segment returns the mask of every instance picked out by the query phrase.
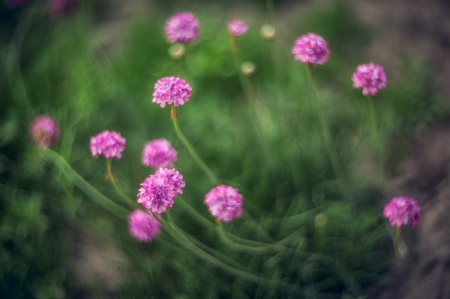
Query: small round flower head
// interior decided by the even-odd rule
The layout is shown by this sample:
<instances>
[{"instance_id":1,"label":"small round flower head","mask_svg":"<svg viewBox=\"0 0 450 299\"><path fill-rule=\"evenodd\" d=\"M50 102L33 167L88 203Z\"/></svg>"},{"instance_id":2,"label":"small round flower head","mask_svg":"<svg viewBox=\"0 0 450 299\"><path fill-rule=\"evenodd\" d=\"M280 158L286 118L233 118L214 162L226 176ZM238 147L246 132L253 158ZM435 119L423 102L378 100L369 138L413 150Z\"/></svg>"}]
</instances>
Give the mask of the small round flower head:
<instances>
[{"instance_id":1,"label":"small round flower head","mask_svg":"<svg viewBox=\"0 0 450 299\"><path fill-rule=\"evenodd\" d=\"M269 24L264 24L260 29L260 35L266 40L273 40L276 34L276 29L273 25Z\"/></svg>"},{"instance_id":2,"label":"small round flower head","mask_svg":"<svg viewBox=\"0 0 450 299\"><path fill-rule=\"evenodd\" d=\"M182 189L185 185L182 175L174 169L160 168L154 174L149 176L142 184L137 195L137 202L147 209L152 211L154 213L161 214L171 208L174 203L173 198L178 194L176 193L182 194Z\"/></svg>"},{"instance_id":3,"label":"small round flower head","mask_svg":"<svg viewBox=\"0 0 450 299\"><path fill-rule=\"evenodd\" d=\"M35 118L32 122L30 126L30 134L32 139L37 146L41 148L47 148L51 146L56 143L59 139L60 135L60 130L58 125L54 119L47 115L42 115Z\"/></svg>"},{"instance_id":4,"label":"small round flower head","mask_svg":"<svg viewBox=\"0 0 450 299\"><path fill-rule=\"evenodd\" d=\"M143 151L142 158L142 163L146 166L157 168L173 167L173 163L177 160L177 154L176 150L172 147L170 142L165 139L158 139L149 142L145 144Z\"/></svg>"},{"instance_id":5,"label":"small round flower head","mask_svg":"<svg viewBox=\"0 0 450 299\"><path fill-rule=\"evenodd\" d=\"M411 198L402 196L393 198L385 207L382 215L390 221L391 226L395 227L400 228L404 226L409 226L416 227L420 222L420 208L415 200Z\"/></svg>"},{"instance_id":6,"label":"small round flower head","mask_svg":"<svg viewBox=\"0 0 450 299\"><path fill-rule=\"evenodd\" d=\"M321 36L311 33L304 35L300 36L294 43L292 50L292 55L294 53L295 59L308 64L315 65L320 65L324 64L328 60L330 53L327 43Z\"/></svg>"},{"instance_id":7,"label":"small round flower head","mask_svg":"<svg viewBox=\"0 0 450 299\"><path fill-rule=\"evenodd\" d=\"M151 215L141 210L135 210L129 215L128 219L129 229L132 236L141 242L147 242L151 241L159 235L160 231L160 223Z\"/></svg>"},{"instance_id":8,"label":"small round flower head","mask_svg":"<svg viewBox=\"0 0 450 299\"><path fill-rule=\"evenodd\" d=\"M227 222L240 217L242 213L243 196L237 192L239 191L231 186L222 185L214 188L208 192L205 196L204 202L212 216L222 221Z\"/></svg>"},{"instance_id":9,"label":"small round flower head","mask_svg":"<svg viewBox=\"0 0 450 299\"><path fill-rule=\"evenodd\" d=\"M200 34L200 26L198 20L193 13L189 12L181 12L171 17L166 21L165 28L165 34L170 43L177 43L188 44L196 41Z\"/></svg>"},{"instance_id":10,"label":"small round flower head","mask_svg":"<svg viewBox=\"0 0 450 299\"><path fill-rule=\"evenodd\" d=\"M176 107L185 103L189 101L189 97L191 96L191 88L188 83L184 80L180 78L171 76L173 77L164 77L157 81L154 87L153 98L152 102L159 104L163 108L167 105L165 104L173 105Z\"/></svg>"},{"instance_id":11,"label":"small round flower head","mask_svg":"<svg viewBox=\"0 0 450 299\"><path fill-rule=\"evenodd\" d=\"M116 158L120 159L125 148L126 139L121 136L120 133L112 131L104 131L91 138L90 143L90 149L93 157L97 157L102 154L106 159Z\"/></svg>"},{"instance_id":12,"label":"small round flower head","mask_svg":"<svg viewBox=\"0 0 450 299\"><path fill-rule=\"evenodd\" d=\"M386 87L386 75L382 67L373 63L365 64L358 65L353 75L352 74L353 87L363 89L363 96L373 96L377 93L379 89L382 89Z\"/></svg>"},{"instance_id":13,"label":"small round flower head","mask_svg":"<svg viewBox=\"0 0 450 299\"><path fill-rule=\"evenodd\" d=\"M235 19L231 21L230 21L227 26L228 31L231 36L236 37L243 36L241 35L245 34L248 29L248 28L247 24L243 21L241 20Z\"/></svg>"}]
</instances>

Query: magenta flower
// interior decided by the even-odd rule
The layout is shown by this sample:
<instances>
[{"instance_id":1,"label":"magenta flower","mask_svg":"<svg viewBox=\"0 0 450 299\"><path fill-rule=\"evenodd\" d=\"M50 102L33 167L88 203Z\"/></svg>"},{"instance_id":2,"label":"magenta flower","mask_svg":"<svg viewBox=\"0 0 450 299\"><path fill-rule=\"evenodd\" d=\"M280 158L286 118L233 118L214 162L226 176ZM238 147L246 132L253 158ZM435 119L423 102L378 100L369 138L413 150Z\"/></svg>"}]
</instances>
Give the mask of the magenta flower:
<instances>
[{"instance_id":1,"label":"magenta flower","mask_svg":"<svg viewBox=\"0 0 450 299\"><path fill-rule=\"evenodd\" d=\"M157 168L161 168L172 167L177 158L177 154L176 150L172 147L170 142L165 139L159 139L151 141L145 144L142 155L142 163L146 166Z\"/></svg>"},{"instance_id":2,"label":"magenta flower","mask_svg":"<svg viewBox=\"0 0 450 299\"><path fill-rule=\"evenodd\" d=\"M328 60L330 53L327 43L321 36L311 33L304 35L300 36L294 43L292 50L292 54L294 54L296 60L312 65L320 65L324 64Z\"/></svg>"},{"instance_id":3,"label":"magenta flower","mask_svg":"<svg viewBox=\"0 0 450 299\"><path fill-rule=\"evenodd\" d=\"M183 193L181 189L185 186L185 182L183 181L183 177L179 172L174 169L160 168L154 174L149 176L142 184L137 195L137 202L147 209L152 211L154 213L160 214L165 212L173 206L174 202L173 198L178 194L176 193L182 194Z\"/></svg>"},{"instance_id":4,"label":"magenta flower","mask_svg":"<svg viewBox=\"0 0 450 299\"><path fill-rule=\"evenodd\" d=\"M248 28L247 24L243 21L236 19L234 19L228 23L227 28L230 35L234 37L238 37L244 34L245 34L248 29Z\"/></svg>"},{"instance_id":5,"label":"magenta flower","mask_svg":"<svg viewBox=\"0 0 450 299\"><path fill-rule=\"evenodd\" d=\"M188 44L196 41L200 34L200 25L198 20L195 15L190 12L181 12L171 17L166 21L165 28L165 34L168 40L172 43L177 43Z\"/></svg>"},{"instance_id":6,"label":"magenta flower","mask_svg":"<svg viewBox=\"0 0 450 299\"><path fill-rule=\"evenodd\" d=\"M191 96L191 88L188 83L184 80L180 78L171 76L173 77L164 77L157 81L154 87L153 98L152 102L159 104L163 109L166 104L173 105L176 107L185 103L189 101L189 97Z\"/></svg>"},{"instance_id":7,"label":"magenta flower","mask_svg":"<svg viewBox=\"0 0 450 299\"><path fill-rule=\"evenodd\" d=\"M160 234L160 222L156 220L153 216L141 210L135 210L129 215L128 220L129 228L131 235L141 242L147 242L151 241L155 238Z\"/></svg>"},{"instance_id":8,"label":"magenta flower","mask_svg":"<svg viewBox=\"0 0 450 299\"><path fill-rule=\"evenodd\" d=\"M66 15L72 11L75 8L77 0L48 0L48 4L49 10L50 15L54 17L62 17Z\"/></svg>"},{"instance_id":9,"label":"magenta flower","mask_svg":"<svg viewBox=\"0 0 450 299\"><path fill-rule=\"evenodd\" d=\"M212 216L222 221L227 222L240 217L242 213L243 196L237 192L239 191L231 186L222 185L214 188L208 192L205 196L204 202Z\"/></svg>"},{"instance_id":10,"label":"magenta flower","mask_svg":"<svg viewBox=\"0 0 450 299\"><path fill-rule=\"evenodd\" d=\"M60 136L60 131L59 127L57 123L54 119L47 115L40 115L33 120L30 126L30 134L32 139L37 146L41 148L48 148L54 144L59 140Z\"/></svg>"},{"instance_id":11,"label":"magenta flower","mask_svg":"<svg viewBox=\"0 0 450 299\"><path fill-rule=\"evenodd\" d=\"M358 88L363 88L363 96L373 96L377 93L379 89L382 89L386 87L386 76L383 67L380 66L373 63L358 65L353 75L352 74L353 87Z\"/></svg>"},{"instance_id":12,"label":"magenta flower","mask_svg":"<svg viewBox=\"0 0 450 299\"><path fill-rule=\"evenodd\" d=\"M396 227L399 229L404 226L409 226L416 227L420 222L420 208L415 200L411 198L402 196L393 198L385 207L382 215L390 221L391 226Z\"/></svg>"},{"instance_id":13,"label":"magenta flower","mask_svg":"<svg viewBox=\"0 0 450 299\"><path fill-rule=\"evenodd\" d=\"M90 142L90 146L91 152L93 157L97 157L102 154L106 159L116 158L120 159L125 148L126 139L121 136L120 133L112 131L104 131L91 138Z\"/></svg>"}]
</instances>

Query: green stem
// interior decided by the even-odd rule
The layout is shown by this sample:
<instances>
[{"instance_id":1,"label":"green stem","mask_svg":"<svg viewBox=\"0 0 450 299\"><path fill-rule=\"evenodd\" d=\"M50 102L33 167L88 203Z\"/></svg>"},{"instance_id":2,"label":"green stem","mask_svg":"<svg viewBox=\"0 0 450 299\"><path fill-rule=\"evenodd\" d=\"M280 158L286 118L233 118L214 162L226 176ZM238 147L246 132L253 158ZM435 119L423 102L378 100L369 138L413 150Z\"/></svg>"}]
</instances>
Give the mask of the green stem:
<instances>
[{"instance_id":1,"label":"green stem","mask_svg":"<svg viewBox=\"0 0 450 299\"><path fill-rule=\"evenodd\" d=\"M172 118L174 126L175 131L177 135L189 152L194 159L198 164L216 184L221 185L223 184L220 180L204 162L197 153L193 147L184 135L181 130L178 123L176 113L176 109L173 105L172 108Z\"/></svg>"},{"instance_id":2,"label":"green stem","mask_svg":"<svg viewBox=\"0 0 450 299\"><path fill-rule=\"evenodd\" d=\"M369 96L367 97L368 101L369 107L373 132L375 138L377 149L378 154L379 174L379 178L382 189L383 194L385 197L386 193L384 181L384 180L383 157L380 144L380 141L377 128L376 127L376 123L375 110L372 98Z\"/></svg>"},{"instance_id":3,"label":"green stem","mask_svg":"<svg viewBox=\"0 0 450 299\"><path fill-rule=\"evenodd\" d=\"M130 211L121 206L117 204L107 197L101 193L94 187L86 181L75 171L71 167L65 159L57 153L49 149L42 150L42 153L44 158L48 161L52 162L56 166L61 169L64 174L70 179L71 179L74 185L76 186L88 196L95 202L119 218L126 219Z\"/></svg>"},{"instance_id":4,"label":"green stem","mask_svg":"<svg viewBox=\"0 0 450 299\"><path fill-rule=\"evenodd\" d=\"M331 139L330 141L328 126L327 125L321 109L319 105L319 98L312 77L311 71L311 67L307 63L306 67L307 79L313 94L314 104L320 121L322 133L326 150L331 163L332 169L342 195L347 198L349 198L340 180L340 176L339 169L336 157L334 152L332 149Z\"/></svg>"}]
</instances>

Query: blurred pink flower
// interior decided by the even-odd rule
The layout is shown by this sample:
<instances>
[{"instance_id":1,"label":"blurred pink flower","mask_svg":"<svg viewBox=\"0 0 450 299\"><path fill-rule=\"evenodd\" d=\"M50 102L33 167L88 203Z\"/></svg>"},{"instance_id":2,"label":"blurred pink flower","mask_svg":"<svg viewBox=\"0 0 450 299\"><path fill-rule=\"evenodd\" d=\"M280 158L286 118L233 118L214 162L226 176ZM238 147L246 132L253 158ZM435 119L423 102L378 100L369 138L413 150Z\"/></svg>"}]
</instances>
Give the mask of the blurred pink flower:
<instances>
[{"instance_id":1,"label":"blurred pink flower","mask_svg":"<svg viewBox=\"0 0 450 299\"><path fill-rule=\"evenodd\" d=\"M173 167L173 163L177 160L177 153L175 149L171 146L170 142L165 139L158 139L149 142L145 144L142 155L142 163L147 166L158 168Z\"/></svg>"},{"instance_id":2,"label":"blurred pink flower","mask_svg":"<svg viewBox=\"0 0 450 299\"><path fill-rule=\"evenodd\" d=\"M383 67L380 66L373 63L358 65L352 77L353 87L363 89L363 96L373 96L377 93L379 89L385 88L387 82L385 73Z\"/></svg>"},{"instance_id":3,"label":"blurred pink flower","mask_svg":"<svg viewBox=\"0 0 450 299\"><path fill-rule=\"evenodd\" d=\"M36 145L42 148L47 148L53 145L59 140L60 136L60 130L58 125L54 119L47 115L40 115L33 120L30 126L30 134L32 139Z\"/></svg>"},{"instance_id":4,"label":"blurred pink flower","mask_svg":"<svg viewBox=\"0 0 450 299\"><path fill-rule=\"evenodd\" d=\"M160 225L159 221L155 219L152 215L141 210L135 210L129 215L128 220L129 228L131 235L139 241L143 242L147 242L151 241L155 238L160 234Z\"/></svg>"},{"instance_id":5,"label":"blurred pink flower","mask_svg":"<svg viewBox=\"0 0 450 299\"><path fill-rule=\"evenodd\" d=\"M243 196L237 192L239 191L231 186L221 185L210 190L205 196L204 202L212 216L222 221L227 222L237 218L241 217L242 213Z\"/></svg>"},{"instance_id":6,"label":"blurred pink flower","mask_svg":"<svg viewBox=\"0 0 450 299\"><path fill-rule=\"evenodd\" d=\"M166 21L165 28L165 34L168 40L172 43L177 43L188 44L194 42L199 38L200 32L200 25L198 20L193 13L189 12L181 12L171 17Z\"/></svg>"},{"instance_id":7,"label":"blurred pink flower","mask_svg":"<svg viewBox=\"0 0 450 299\"><path fill-rule=\"evenodd\" d=\"M411 198L402 196L393 198L385 207L382 215L390 221L391 226L395 227L400 228L404 226L409 226L416 227L420 222L420 208L415 200Z\"/></svg>"},{"instance_id":8,"label":"blurred pink flower","mask_svg":"<svg viewBox=\"0 0 450 299\"><path fill-rule=\"evenodd\" d=\"M320 65L324 64L328 60L330 53L327 43L321 36L312 33L308 33L308 34L300 36L294 43L292 50L292 55L294 53L295 59L308 64L315 65Z\"/></svg>"},{"instance_id":9,"label":"blurred pink flower","mask_svg":"<svg viewBox=\"0 0 450 299\"><path fill-rule=\"evenodd\" d=\"M234 37L238 37L241 36L247 32L248 28L247 24L243 21L236 19L234 19L228 23L227 28L230 35Z\"/></svg>"},{"instance_id":10,"label":"blurred pink flower","mask_svg":"<svg viewBox=\"0 0 450 299\"><path fill-rule=\"evenodd\" d=\"M62 17L66 15L72 11L76 6L77 4L77 0L48 0L48 4L49 10L50 15L57 18Z\"/></svg>"}]
</instances>

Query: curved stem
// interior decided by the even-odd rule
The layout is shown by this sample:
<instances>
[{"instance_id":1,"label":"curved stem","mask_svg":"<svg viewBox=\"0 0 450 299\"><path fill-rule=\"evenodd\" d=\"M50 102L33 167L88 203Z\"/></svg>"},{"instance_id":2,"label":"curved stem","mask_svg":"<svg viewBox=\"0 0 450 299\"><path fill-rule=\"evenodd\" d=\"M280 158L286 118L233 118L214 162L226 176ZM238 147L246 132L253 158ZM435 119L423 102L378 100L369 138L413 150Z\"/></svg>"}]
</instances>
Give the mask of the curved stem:
<instances>
[{"instance_id":1,"label":"curved stem","mask_svg":"<svg viewBox=\"0 0 450 299\"><path fill-rule=\"evenodd\" d=\"M121 206L117 204L107 197L101 193L94 187L85 180L75 171L71 167L65 159L57 153L49 149L42 150L42 153L44 158L48 161L52 162L56 166L61 169L64 174L70 179L71 179L74 185L75 185L95 202L99 205L121 219L127 219L127 215L131 212L130 211Z\"/></svg>"},{"instance_id":2,"label":"curved stem","mask_svg":"<svg viewBox=\"0 0 450 299\"><path fill-rule=\"evenodd\" d=\"M221 185L222 185L222 183L219 179L205 163L200 157L187 139L182 132L179 126L178 121L176 115L176 108L173 106L171 106L171 113L175 131L177 135L189 152L194 159L198 164L216 184Z\"/></svg>"}]
</instances>

